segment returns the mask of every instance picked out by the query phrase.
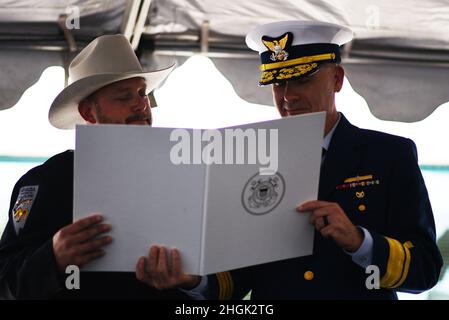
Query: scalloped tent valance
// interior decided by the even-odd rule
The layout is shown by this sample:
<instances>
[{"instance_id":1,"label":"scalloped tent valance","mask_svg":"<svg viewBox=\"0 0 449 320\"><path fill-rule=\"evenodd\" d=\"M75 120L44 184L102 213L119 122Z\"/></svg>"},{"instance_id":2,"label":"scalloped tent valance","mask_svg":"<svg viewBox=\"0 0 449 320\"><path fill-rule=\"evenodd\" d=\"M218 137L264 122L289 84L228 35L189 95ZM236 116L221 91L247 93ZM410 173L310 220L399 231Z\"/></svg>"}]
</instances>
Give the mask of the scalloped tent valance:
<instances>
[{"instance_id":1,"label":"scalloped tent valance","mask_svg":"<svg viewBox=\"0 0 449 320\"><path fill-rule=\"evenodd\" d=\"M373 114L381 119L408 122L421 120L430 114L440 105L449 100L449 1L434 0L424 1L402 1L380 0L375 2L364 0L302 0L285 2L262 0L245 1L229 0L221 3L211 0L112 0L108 1L86 0L67 1L62 7L58 0L11 0L0 3L0 109L10 108L19 100L24 91L38 79L45 68L52 65L66 66L75 52L95 37L102 34L123 33L134 43L144 65L151 65L162 59L175 58L182 63L188 55L201 52L212 57L217 67L231 82L239 96L251 102L272 105L270 88L257 88L258 68L258 56L244 45L244 37L247 31L259 24L275 21L297 19L318 20L348 25L355 33L355 40L344 48L343 59L349 80L354 89L365 98ZM63 29L57 19L66 14L70 20L76 12L80 14L79 29Z\"/></svg>"}]
</instances>

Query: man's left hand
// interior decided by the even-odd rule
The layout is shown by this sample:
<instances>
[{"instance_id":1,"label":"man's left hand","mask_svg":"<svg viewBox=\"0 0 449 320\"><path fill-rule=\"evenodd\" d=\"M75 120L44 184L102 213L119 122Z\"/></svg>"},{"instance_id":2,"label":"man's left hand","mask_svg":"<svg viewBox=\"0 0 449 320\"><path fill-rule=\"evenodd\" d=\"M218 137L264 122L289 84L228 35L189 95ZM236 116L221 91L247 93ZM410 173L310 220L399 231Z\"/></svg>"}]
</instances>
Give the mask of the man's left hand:
<instances>
[{"instance_id":1,"label":"man's left hand","mask_svg":"<svg viewBox=\"0 0 449 320\"><path fill-rule=\"evenodd\" d=\"M355 226L354 226L338 203L316 200L314 201L308 201L300 205L296 210L300 212L311 212L310 221L321 234L326 238L331 237L340 247L349 252L354 252L359 249L363 241L363 231Z\"/></svg>"}]
</instances>

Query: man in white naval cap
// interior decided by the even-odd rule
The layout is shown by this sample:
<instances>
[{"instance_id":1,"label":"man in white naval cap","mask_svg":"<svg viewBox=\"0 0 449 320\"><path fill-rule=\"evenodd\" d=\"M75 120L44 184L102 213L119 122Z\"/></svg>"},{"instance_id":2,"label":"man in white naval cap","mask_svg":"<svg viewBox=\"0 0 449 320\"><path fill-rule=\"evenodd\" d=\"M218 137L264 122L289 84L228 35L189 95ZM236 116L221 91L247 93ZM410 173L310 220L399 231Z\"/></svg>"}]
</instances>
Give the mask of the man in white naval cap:
<instances>
[{"instance_id":1,"label":"man in white naval cap","mask_svg":"<svg viewBox=\"0 0 449 320\"><path fill-rule=\"evenodd\" d=\"M73 184L73 151L69 150L54 156L41 165L30 170L15 185L8 214L9 220L0 242L0 287L7 289L9 298L28 299L181 299L189 298L178 290L157 290L139 281L134 273L104 272L81 272L79 288L66 288L66 267L73 265L80 267L102 256L104 252L103 248L113 240L108 234L112 226L103 222L103 217L98 214L72 222ZM55 99L50 107L49 116L50 123L57 128L66 129L72 128L77 124L115 123L120 124L151 125L151 109L147 94L157 87L170 74L173 65L161 70L147 71L143 70L128 40L123 35L105 35L95 39L76 56L70 65L69 72L71 82ZM127 216L131 212L122 212Z\"/></svg>"},{"instance_id":2,"label":"man in white naval cap","mask_svg":"<svg viewBox=\"0 0 449 320\"><path fill-rule=\"evenodd\" d=\"M247 46L260 53L261 69L260 85L272 85L274 101L282 117L321 111L326 111L323 153L318 199L303 203L297 208L298 214L310 214L310 222L316 229L313 254L309 256L264 264L217 274L202 278L170 273L168 268L153 271L145 282L164 288L172 286L197 285L194 289L205 298L234 299L242 298L251 290L251 299L397 299L396 291L418 293L431 288L437 283L442 263L442 259L435 241L435 228L433 214L424 182L417 161L417 152L414 142L408 139L355 127L336 109L335 94L341 90L344 78L344 70L340 63L340 46L352 40L352 31L345 27L322 22L304 21L287 21L267 24L254 29L246 37ZM365 272L368 265L378 269L379 281L366 281L369 275ZM158 248L154 248L148 259L158 260Z\"/></svg>"}]
</instances>

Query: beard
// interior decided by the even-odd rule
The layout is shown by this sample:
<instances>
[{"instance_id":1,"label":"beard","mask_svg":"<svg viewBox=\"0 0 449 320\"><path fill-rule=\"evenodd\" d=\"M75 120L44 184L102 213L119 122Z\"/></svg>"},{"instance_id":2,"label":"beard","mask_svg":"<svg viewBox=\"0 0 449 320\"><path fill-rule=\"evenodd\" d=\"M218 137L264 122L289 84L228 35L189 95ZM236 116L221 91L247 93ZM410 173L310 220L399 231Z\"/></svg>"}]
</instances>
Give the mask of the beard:
<instances>
[{"instance_id":1,"label":"beard","mask_svg":"<svg viewBox=\"0 0 449 320\"><path fill-rule=\"evenodd\" d=\"M144 121L149 125L151 126L152 122L152 120L151 113L144 112L140 112L138 113L133 115L125 119L125 123L127 124L132 123L138 121Z\"/></svg>"},{"instance_id":2,"label":"beard","mask_svg":"<svg viewBox=\"0 0 449 320\"><path fill-rule=\"evenodd\" d=\"M124 119L119 119L113 118L104 113L101 107L96 103L95 106L97 117L97 122L101 124L124 124L122 123L129 124L139 121L144 121L147 125L151 126L152 122L152 119L151 112L139 112L132 115Z\"/></svg>"}]
</instances>

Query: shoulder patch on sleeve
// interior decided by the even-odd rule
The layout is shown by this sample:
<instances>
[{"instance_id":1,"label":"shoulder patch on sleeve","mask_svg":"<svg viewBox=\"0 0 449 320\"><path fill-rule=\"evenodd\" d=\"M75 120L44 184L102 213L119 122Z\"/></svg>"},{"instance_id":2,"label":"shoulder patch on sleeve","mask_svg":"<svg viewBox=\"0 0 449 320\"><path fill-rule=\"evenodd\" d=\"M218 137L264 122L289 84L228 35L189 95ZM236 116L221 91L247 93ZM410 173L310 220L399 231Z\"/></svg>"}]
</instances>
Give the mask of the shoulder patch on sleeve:
<instances>
[{"instance_id":1,"label":"shoulder patch on sleeve","mask_svg":"<svg viewBox=\"0 0 449 320\"><path fill-rule=\"evenodd\" d=\"M38 192L38 185L33 186L25 186L20 189L17 199L13 207L12 212L12 216L14 224L15 231L18 236L20 231L25 225L27 219L29 215L34 201Z\"/></svg>"}]
</instances>

